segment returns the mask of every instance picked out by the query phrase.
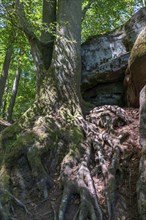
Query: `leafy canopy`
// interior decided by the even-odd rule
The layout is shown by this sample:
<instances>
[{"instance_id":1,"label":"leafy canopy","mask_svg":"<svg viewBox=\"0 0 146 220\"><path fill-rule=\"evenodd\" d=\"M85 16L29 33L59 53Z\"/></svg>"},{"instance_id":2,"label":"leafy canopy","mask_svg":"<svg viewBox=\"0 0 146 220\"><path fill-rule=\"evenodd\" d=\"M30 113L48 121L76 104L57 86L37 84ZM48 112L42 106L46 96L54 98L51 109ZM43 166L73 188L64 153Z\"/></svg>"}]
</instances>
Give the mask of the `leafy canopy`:
<instances>
[{"instance_id":1,"label":"leafy canopy","mask_svg":"<svg viewBox=\"0 0 146 220\"><path fill-rule=\"evenodd\" d=\"M100 0L95 0L91 5L85 16L85 17L82 23L82 41L84 41L90 36L92 36L98 34L102 34L106 32L108 32L118 27L128 20L132 15L132 14L143 6L142 0L141 1L129 0L117 0L119 1L111 0L104 0L106 1ZM83 3L83 8L87 5L90 0L84 0Z\"/></svg>"}]
</instances>

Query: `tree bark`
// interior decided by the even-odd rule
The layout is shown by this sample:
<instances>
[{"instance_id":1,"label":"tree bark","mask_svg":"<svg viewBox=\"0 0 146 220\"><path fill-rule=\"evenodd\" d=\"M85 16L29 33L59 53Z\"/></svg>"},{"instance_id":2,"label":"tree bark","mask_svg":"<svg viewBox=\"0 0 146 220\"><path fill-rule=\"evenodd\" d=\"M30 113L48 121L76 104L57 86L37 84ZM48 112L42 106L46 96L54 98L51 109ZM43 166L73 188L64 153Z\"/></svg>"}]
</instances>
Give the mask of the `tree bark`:
<instances>
[{"instance_id":1,"label":"tree bark","mask_svg":"<svg viewBox=\"0 0 146 220\"><path fill-rule=\"evenodd\" d=\"M13 85L12 93L9 106L8 108L7 117L8 122L12 122L12 118L13 110L15 103L18 89L19 85L19 83L21 72L20 68L19 67L16 71L16 74Z\"/></svg>"},{"instance_id":2,"label":"tree bark","mask_svg":"<svg viewBox=\"0 0 146 220\"><path fill-rule=\"evenodd\" d=\"M51 24L56 22L56 0L52 1L50 1L44 0L43 3L42 22L45 23L46 27L42 32L40 40L33 31L33 28L27 19L26 16L23 4L20 0L16 0L15 2L16 6L16 12L19 20L19 24L21 29L25 34L30 44L32 54L36 68L37 82L37 91L39 91L40 87L41 84L45 76L46 70L48 70L50 66L52 58L53 48L54 42L54 38L53 34L45 30L47 29Z\"/></svg>"},{"instance_id":3,"label":"tree bark","mask_svg":"<svg viewBox=\"0 0 146 220\"><path fill-rule=\"evenodd\" d=\"M13 51L13 45L11 44L7 49L3 65L2 72L0 80L0 109L2 105L2 100L5 89L7 77L8 77L8 73L10 65L12 55Z\"/></svg>"},{"instance_id":4,"label":"tree bark","mask_svg":"<svg viewBox=\"0 0 146 220\"><path fill-rule=\"evenodd\" d=\"M54 38L56 23L56 0L52 1L43 0L43 10L42 14L43 16L42 21L44 25L45 26L43 32L42 30L41 40L42 44L41 45L41 49L44 62L45 68L45 69L49 69L52 59L53 48L54 42ZM48 29L50 30L47 30Z\"/></svg>"},{"instance_id":5,"label":"tree bark","mask_svg":"<svg viewBox=\"0 0 146 220\"><path fill-rule=\"evenodd\" d=\"M58 9L58 27L56 31L57 33L57 38L55 41L52 63L50 67L49 71L46 71L42 60L41 51L38 52L38 48L34 40L34 47L32 48L33 54L40 54L40 56L37 56L37 60L38 64L37 64L39 71L39 75L45 75L39 82L38 98L37 102L40 110L41 108L43 112L47 112L55 108L53 107L58 105L58 108L63 105L68 105L74 112L76 107L80 108L79 98L80 90L81 61L80 48L81 18L81 5L79 10L77 6L82 4L78 2L80 1L72 3L69 1L64 0L59 2ZM76 11L76 13L70 14L70 10ZM48 99L48 91L49 93L49 102ZM43 107L46 106L46 108Z\"/></svg>"},{"instance_id":6,"label":"tree bark","mask_svg":"<svg viewBox=\"0 0 146 220\"><path fill-rule=\"evenodd\" d=\"M1 112L2 118L5 118L6 120L6 114L7 104L7 100L9 89L9 85L10 87L9 83L9 81L6 86L5 93L4 93L2 107Z\"/></svg>"}]
</instances>

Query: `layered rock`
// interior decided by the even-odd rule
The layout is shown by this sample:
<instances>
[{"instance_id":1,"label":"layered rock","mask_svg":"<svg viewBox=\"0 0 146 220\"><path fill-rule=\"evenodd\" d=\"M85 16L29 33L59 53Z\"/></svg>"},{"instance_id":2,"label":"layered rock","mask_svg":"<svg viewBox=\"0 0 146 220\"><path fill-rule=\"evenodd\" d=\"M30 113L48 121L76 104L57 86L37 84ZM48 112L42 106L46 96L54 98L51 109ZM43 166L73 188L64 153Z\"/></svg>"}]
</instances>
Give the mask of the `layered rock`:
<instances>
[{"instance_id":1,"label":"layered rock","mask_svg":"<svg viewBox=\"0 0 146 220\"><path fill-rule=\"evenodd\" d=\"M87 40L82 46L82 74L81 87L83 96L85 100L89 100L97 106L103 104L114 104L123 105L124 99L123 100L124 92L124 88L123 84L124 74L127 67L131 49L138 35L146 24L146 7L138 11L126 24L125 24L119 28L109 33L95 36Z\"/></svg>"},{"instance_id":2,"label":"layered rock","mask_svg":"<svg viewBox=\"0 0 146 220\"><path fill-rule=\"evenodd\" d=\"M90 102L96 106L98 105L98 106L107 104L112 105L117 105L122 106L123 104L123 96L122 98L123 90L123 83L121 82L115 82L117 83L113 83L99 84L99 85L87 90L86 91L84 94L84 99L89 102Z\"/></svg>"}]
</instances>

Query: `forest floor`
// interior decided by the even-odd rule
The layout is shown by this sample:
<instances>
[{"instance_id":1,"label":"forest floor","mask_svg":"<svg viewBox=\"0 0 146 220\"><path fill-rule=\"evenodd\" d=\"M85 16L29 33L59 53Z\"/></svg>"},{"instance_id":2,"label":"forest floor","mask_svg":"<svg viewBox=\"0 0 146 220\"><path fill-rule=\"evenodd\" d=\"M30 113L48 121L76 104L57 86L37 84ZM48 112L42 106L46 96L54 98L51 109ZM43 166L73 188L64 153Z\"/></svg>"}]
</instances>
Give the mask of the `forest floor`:
<instances>
[{"instance_id":1,"label":"forest floor","mask_svg":"<svg viewBox=\"0 0 146 220\"><path fill-rule=\"evenodd\" d=\"M129 148L129 152L127 156L123 170L124 170L124 181L120 187L121 187L120 191L126 199L125 204L126 202L126 207L129 211L129 217L127 218L121 216L120 220L139 220L137 206L137 201L136 186L138 178L138 174L140 155L141 149L139 143L139 109L129 108L124 108L128 116L131 120L131 123L120 128L117 128L119 133L124 130L130 132L130 137L127 142L127 144L131 144L133 148ZM58 175L54 173L53 179L55 180L54 185L51 189L49 193L49 198L42 200L37 195L36 198L34 192L32 192L31 202L29 199L25 205L31 214L26 213L26 215L24 218L24 210L20 209L20 206L16 211L18 220L57 220L57 211L59 208L60 200L61 202L62 188ZM75 220L79 218L76 218L78 213L78 209L80 202L79 195L74 195L71 199L68 207L66 213L66 220ZM100 182L96 175L93 175L93 179L94 183L97 193L103 189L104 187L102 182ZM100 202L105 203L104 198L100 198Z\"/></svg>"}]
</instances>

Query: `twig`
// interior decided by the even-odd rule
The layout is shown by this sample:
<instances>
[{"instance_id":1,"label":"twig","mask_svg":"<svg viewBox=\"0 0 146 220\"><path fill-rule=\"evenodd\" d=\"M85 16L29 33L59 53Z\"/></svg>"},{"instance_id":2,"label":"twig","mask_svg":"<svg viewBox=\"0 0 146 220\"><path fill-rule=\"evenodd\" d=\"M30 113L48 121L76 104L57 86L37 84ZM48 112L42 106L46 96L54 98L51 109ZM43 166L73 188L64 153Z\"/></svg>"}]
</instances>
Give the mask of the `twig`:
<instances>
[{"instance_id":1,"label":"twig","mask_svg":"<svg viewBox=\"0 0 146 220\"><path fill-rule=\"evenodd\" d=\"M26 204L24 204L18 199L16 197L6 190L4 190L17 204L19 206L23 208L27 214L32 215L30 211L29 211L25 205Z\"/></svg>"},{"instance_id":2,"label":"twig","mask_svg":"<svg viewBox=\"0 0 146 220\"><path fill-rule=\"evenodd\" d=\"M74 217L73 220L77 220L77 217L79 213L80 208L78 208L77 212L76 212Z\"/></svg>"},{"instance_id":3,"label":"twig","mask_svg":"<svg viewBox=\"0 0 146 220\"><path fill-rule=\"evenodd\" d=\"M89 0L88 4L85 6L82 12L82 22L84 18L88 9L89 9L94 1L95 0Z\"/></svg>"},{"instance_id":4,"label":"twig","mask_svg":"<svg viewBox=\"0 0 146 220\"><path fill-rule=\"evenodd\" d=\"M54 220L57 220L57 214L55 210L54 206L51 201L51 206L53 210L54 216Z\"/></svg>"}]
</instances>

